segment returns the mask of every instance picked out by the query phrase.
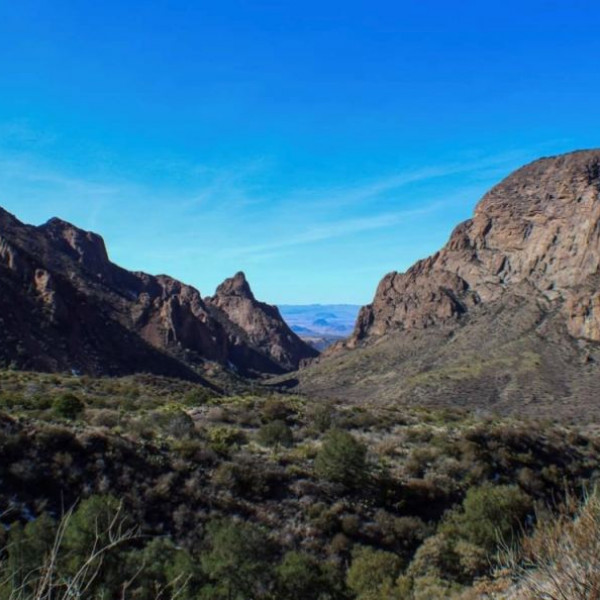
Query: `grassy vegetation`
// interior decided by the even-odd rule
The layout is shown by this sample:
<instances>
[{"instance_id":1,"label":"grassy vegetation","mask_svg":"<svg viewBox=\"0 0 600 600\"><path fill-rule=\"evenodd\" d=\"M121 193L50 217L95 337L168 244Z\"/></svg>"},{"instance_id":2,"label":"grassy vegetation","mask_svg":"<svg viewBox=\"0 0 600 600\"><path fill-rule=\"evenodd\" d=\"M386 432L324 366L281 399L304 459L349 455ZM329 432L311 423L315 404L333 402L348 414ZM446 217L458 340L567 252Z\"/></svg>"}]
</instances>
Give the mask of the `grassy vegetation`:
<instances>
[{"instance_id":1,"label":"grassy vegetation","mask_svg":"<svg viewBox=\"0 0 600 600\"><path fill-rule=\"evenodd\" d=\"M489 597L500 582L495 555L507 545L522 549L521 538L533 539L536 523L561 508L566 492L577 494L593 485L600 471L600 436L594 429L509 418L485 418L458 409L367 408L248 388L235 395L221 395L186 382L147 376L107 379L7 372L0 372L0 511L4 528L0 529L0 598L70 598L89 584L85 597L168 598L359 599L363 600ZM56 586L50 595L37 596L42 575Z\"/></svg>"}]
</instances>

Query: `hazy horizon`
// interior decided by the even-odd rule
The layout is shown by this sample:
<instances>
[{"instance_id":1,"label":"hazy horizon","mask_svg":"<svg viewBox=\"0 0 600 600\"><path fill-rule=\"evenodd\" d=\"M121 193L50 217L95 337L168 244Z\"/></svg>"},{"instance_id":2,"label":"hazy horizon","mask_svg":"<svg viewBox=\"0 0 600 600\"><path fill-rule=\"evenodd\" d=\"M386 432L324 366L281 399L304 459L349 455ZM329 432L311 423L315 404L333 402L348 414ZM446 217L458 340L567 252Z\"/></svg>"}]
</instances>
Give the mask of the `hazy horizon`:
<instances>
[{"instance_id":1,"label":"hazy horizon","mask_svg":"<svg viewBox=\"0 0 600 600\"><path fill-rule=\"evenodd\" d=\"M519 166L542 156L600 146L598 62L600 39L593 24L600 18L600 7L592 2L511 1L492 6L470 0L455 6L444 2L246 3L227 1L211 6L194 3L43 2L29 0L0 7L0 205L27 223L41 224L54 215L104 236L111 260L129 269L173 275L210 295L222 280L243 269L258 299L274 304L369 304L379 281L388 271L403 270L441 247L459 222L469 217L482 194Z\"/></svg>"}]
</instances>

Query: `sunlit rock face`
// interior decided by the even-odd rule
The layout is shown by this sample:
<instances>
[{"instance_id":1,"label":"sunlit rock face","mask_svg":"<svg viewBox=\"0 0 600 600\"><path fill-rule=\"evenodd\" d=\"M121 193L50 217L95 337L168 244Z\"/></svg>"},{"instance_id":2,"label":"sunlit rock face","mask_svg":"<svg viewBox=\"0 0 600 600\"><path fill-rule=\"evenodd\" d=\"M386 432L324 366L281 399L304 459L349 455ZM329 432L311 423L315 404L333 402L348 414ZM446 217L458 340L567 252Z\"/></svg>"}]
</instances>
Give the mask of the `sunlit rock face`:
<instances>
[{"instance_id":1,"label":"sunlit rock face","mask_svg":"<svg viewBox=\"0 0 600 600\"><path fill-rule=\"evenodd\" d=\"M276 307L256 300L243 272L239 272L232 277L226 280L218 287L214 296L206 299L207 305L214 307L215 313L224 315L236 327L228 327L231 341L234 345L247 339L247 344L255 348L270 359L282 372L297 369L301 362L317 356L318 352L300 339L286 324Z\"/></svg>"},{"instance_id":2,"label":"sunlit rock face","mask_svg":"<svg viewBox=\"0 0 600 600\"><path fill-rule=\"evenodd\" d=\"M591 150L538 160L516 171L487 193L477 205L473 218L457 226L445 247L429 258L419 261L405 273L394 272L386 275L379 285L372 304L362 309L353 335L347 345L352 346L368 338L375 338L394 330L423 329L439 323L462 319L477 305L500 299L508 291L512 294L538 295L540 300L561 311L568 331L573 337L600 341L600 301L598 293L598 274L600 263L600 150Z\"/></svg>"}]
</instances>

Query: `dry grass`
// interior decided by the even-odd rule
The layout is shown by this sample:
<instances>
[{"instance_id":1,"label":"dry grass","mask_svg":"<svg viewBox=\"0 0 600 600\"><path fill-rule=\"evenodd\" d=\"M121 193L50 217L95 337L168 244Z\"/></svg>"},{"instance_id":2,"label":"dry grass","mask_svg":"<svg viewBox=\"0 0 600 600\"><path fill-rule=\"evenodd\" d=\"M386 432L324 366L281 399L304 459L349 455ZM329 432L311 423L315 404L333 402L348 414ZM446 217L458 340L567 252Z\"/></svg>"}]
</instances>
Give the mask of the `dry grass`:
<instances>
[{"instance_id":1,"label":"dry grass","mask_svg":"<svg viewBox=\"0 0 600 600\"><path fill-rule=\"evenodd\" d=\"M541 521L532 535L525 538L520 549L507 554L509 570L519 581L513 592L507 597L516 600L529 600L533 598L541 600L600 600L600 495L596 491L588 495L580 507L574 509L572 499L568 504L560 516Z\"/></svg>"}]
</instances>

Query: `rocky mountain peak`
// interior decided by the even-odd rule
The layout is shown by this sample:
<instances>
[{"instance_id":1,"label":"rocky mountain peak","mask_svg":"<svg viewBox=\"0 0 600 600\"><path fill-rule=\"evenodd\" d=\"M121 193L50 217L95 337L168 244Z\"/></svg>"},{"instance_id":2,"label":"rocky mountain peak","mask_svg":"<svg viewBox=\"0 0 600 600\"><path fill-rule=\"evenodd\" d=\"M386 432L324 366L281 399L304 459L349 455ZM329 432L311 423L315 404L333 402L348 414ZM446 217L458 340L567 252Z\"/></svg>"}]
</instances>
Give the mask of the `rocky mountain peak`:
<instances>
[{"instance_id":1,"label":"rocky mountain peak","mask_svg":"<svg viewBox=\"0 0 600 600\"><path fill-rule=\"evenodd\" d=\"M252 301L256 300L243 271L238 271L234 276L223 281L216 289L215 296L220 297L224 297L233 296L245 298Z\"/></svg>"},{"instance_id":2,"label":"rocky mountain peak","mask_svg":"<svg viewBox=\"0 0 600 600\"><path fill-rule=\"evenodd\" d=\"M381 280L372 303L361 310L353 336L344 344L336 346L298 375L304 392L347 402L371 402L395 407L399 405L458 406L494 412L552 416L578 414L587 417L598 405L598 368L600 358L600 149L540 159L515 171L484 195L471 218L456 227L445 247L402 273L392 272Z\"/></svg>"},{"instance_id":3,"label":"rocky mountain peak","mask_svg":"<svg viewBox=\"0 0 600 600\"><path fill-rule=\"evenodd\" d=\"M303 341L290 329L283 319L277 307L256 300L243 272L239 272L227 279L218 287L214 296L205 299L207 306L211 307L215 316L225 317L224 323L233 323L234 327L226 325L233 341L245 339L249 345L258 349L263 353L269 348L269 354L282 371L296 369L303 360L313 358L319 353Z\"/></svg>"},{"instance_id":4,"label":"rocky mountain peak","mask_svg":"<svg viewBox=\"0 0 600 600\"><path fill-rule=\"evenodd\" d=\"M94 271L102 271L109 263L109 258L103 238L99 235L95 233L83 230L61 219L54 217L38 228L41 231L55 243L59 245L65 252L69 254L85 267Z\"/></svg>"}]
</instances>

